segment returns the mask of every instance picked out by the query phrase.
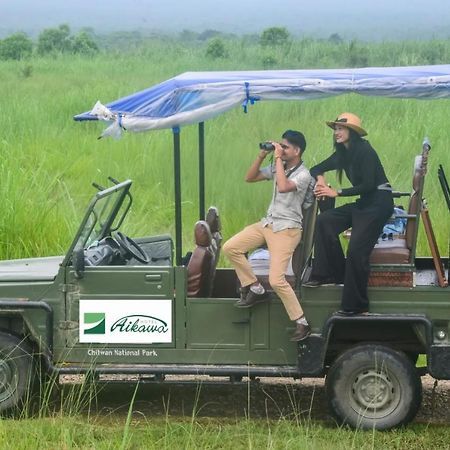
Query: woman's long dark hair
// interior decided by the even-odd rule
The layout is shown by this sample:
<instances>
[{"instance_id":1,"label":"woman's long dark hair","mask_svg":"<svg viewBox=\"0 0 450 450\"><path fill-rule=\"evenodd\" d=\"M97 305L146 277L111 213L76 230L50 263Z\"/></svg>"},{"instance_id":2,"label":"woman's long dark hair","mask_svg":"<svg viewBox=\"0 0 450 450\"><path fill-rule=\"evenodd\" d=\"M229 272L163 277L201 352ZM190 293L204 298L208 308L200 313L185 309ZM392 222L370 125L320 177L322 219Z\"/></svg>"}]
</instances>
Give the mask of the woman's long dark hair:
<instances>
[{"instance_id":1,"label":"woman's long dark hair","mask_svg":"<svg viewBox=\"0 0 450 450\"><path fill-rule=\"evenodd\" d=\"M345 144L337 143L336 142L333 134L333 143L334 149L337 153L340 167L337 171L337 176L340 184L342 184L343 167L347 153L346 154L347 148L343 145ZM352 151L358 148L364 141L358 133L352 129L348 127L349 133L349 141L348 150Z\"/></svg>"}]
</instances>

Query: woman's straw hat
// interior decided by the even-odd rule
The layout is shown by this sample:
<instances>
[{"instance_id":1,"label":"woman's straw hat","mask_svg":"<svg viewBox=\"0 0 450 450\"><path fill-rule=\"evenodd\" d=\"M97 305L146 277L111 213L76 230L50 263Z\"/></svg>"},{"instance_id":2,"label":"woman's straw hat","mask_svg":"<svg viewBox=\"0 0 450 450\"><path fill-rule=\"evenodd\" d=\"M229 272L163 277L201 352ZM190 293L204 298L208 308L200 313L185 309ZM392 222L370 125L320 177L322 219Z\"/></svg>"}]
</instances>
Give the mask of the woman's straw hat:
<instances>
[{"instance_id":1,"label":"woman's straw hat","mask_svg":"<svg viewBox=\"0 0 450 450\"><path fill-rule=\"evenodd\" d=\"M335 121L327 121L326 124L330 127L334 129L336 125L340 125L352 129L356 132L361 136L367 135L367 133L361 126L361 119L354 114L350 113L341 113Z\"/></svg>"}]
</instances>

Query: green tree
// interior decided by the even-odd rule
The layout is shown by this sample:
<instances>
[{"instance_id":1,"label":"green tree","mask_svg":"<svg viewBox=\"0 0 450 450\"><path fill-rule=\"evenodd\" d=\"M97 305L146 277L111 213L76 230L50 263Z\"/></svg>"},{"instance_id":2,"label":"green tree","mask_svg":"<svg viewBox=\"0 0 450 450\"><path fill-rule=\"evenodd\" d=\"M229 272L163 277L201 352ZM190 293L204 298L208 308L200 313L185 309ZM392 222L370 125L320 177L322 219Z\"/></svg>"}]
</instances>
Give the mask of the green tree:
<instances>
[{"instance_id":1,"label":"green tree","mask_svg":"<svg viewBox=\"0 0 450 450\"><path fill-rule=\"evenodd\" d=\"M64 23L57 28L52 28L44 29L39 35L38 39L37 50L40 55L51 53L61 52L62 53L72 51L72 40L70 36L70 27Z\"/></svg>"},{"instance_id":2,"label":"green tree","mask_svg":"<svg viewBox=\"0 0 450 450\"><path fill-rule=\"evenodd\" d=\"M206 51L206 56L215 59L221 58L225 58L227 55L227 53L224 42L219 38L215 38L210 41L209 42Z\"/></svg>"},{"instance_id":3,"label":"green tree","mask_svg":"<svg viewBox=\"0 0 450 450\"><path fill-rule=\"evenodd\" d=\"M441 42L435 40L431 40L424 44L425 48L421 51L420 50L421 57L425 64L445 64L446 62L445 48Z\"/></svg>"},{"instance_id":4,"label":"green tree","mask_svg":"<svg viewBox=\"0 0 450 450\"><path fill-rule=\"evenodd\" d=\"M11 35L0 42L0 59L6 60L7 59L20 60L30 56L32 52L33 46L32 42L25 33L20 32Z\"/></svg>"},{"instance_id":5,"label":"green tree","mask_svg":"<svg viewBox=\"0 0 450 450\"><path fill-rule=\"evenodd\" d=\"M187 29L183 29L179 34L178 38L179 38L180 41L185 42L193 42L198 39L199 34L197 32Z\"/></svg>"},{"instance_id":6,"label":"green tree","mask_svg":"<svg viewBox=\"0 0 450 450\"><path fill-rule=\"evenodd\" d=\"M334 33L330 35L328 39L329 42L335 44L339 44L343 43L343 40L341 36L337 33Z\"/></svg>"},{"instance_id":7,"label":"green tree","mask_svg":"<svg viewBox=\"0 0 450 450\"><path fill-rule=\"evenodd\" d=\"M276 66L278 63L277 59L273 56L269 55L263 58L262 63L264 68L270 68Z\"/></svg>"},{"instance_id":8,"label":"green tree","mask_svg":"<svg viewBox=\"0 0 450 450\"><path fill-rule=\"evenodd\" d=\"M214 38L221 35L222 33L219 31L212 29L207 29L198 35L198 40L202 41L206 41L210 39Z\"/></svg>"},{"instance_id":9,"label":"green tree","mask_svg":"<svg viewBox=\"0 0 450 450\"><path fill-rule=\"evenodd\" d=\"M350 67L365 67L369 66L369 56L368 58L369 53L368 49L361 45L355 40L352 40L348 46L347 65Z\"/></svg>"},{"instance_id":10,"label":"green tree","mask_svg":"<svg viewBox=\"0 0 450 450\"><path fill-rule=\"evenodd\" d=\"M90 34L89 35L86 31L82 31L76 35L73 39L72 46L72 50L74 53L85 54L91 54L98 53L99 49L96 43Z\"/></svg>"},{"instance_id":11,"label":"green tree","mask_svg":"<svg viewBox=\"0 0 450 450\"><path fill-rule=\"evenodd\" d=\"M282 27L272 27L264 30L263 31L260 38L260 44L263 46L280 46L284 45L289 41L290 35L286 28Z\"/></svg>"}]
</instances>

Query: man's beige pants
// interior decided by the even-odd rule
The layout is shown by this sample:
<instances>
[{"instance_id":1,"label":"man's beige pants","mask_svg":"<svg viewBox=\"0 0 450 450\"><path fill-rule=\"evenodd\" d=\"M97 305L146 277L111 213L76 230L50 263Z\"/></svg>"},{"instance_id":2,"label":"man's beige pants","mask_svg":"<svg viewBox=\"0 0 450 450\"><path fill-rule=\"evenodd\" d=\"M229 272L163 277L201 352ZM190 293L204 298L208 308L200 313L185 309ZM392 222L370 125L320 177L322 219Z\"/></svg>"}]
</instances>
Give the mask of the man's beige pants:
<instances>
[{"instance_id":1,"label":"man's beige pants","mask_svg":"<svg viewBox=\"0 0 450 450\"><path fill-rule=\"evenodd\" d=\"M302 316L303 312L295 293L292 288L286 280L285 276L290 259L301 238L302 231L296 228L281 230L283 231L273 232L271 225L263 227L261 223L256 223L246 227L240 232L229 239L223 246L223 251L231 262L241 283L241 286L247 286L257 281L257 279L245 255L249 251L259 247L266 243L270 256L269 283L273 289L282 301L290 319L295 320Z\"/></svg>"}]
</instances>

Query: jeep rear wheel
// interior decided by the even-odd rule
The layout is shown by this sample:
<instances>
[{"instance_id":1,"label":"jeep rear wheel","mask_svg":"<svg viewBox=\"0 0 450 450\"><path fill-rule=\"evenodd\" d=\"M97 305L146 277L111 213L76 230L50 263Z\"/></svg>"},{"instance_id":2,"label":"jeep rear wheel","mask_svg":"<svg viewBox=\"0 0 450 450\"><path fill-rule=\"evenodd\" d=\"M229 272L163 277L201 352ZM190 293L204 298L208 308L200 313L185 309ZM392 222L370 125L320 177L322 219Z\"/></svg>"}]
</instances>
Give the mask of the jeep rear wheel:
<instances>
[{"instance_id":1,"label":"jeep rear wheel","mask_svg":"<svg viewBox=\"0 0 450 450\"><path fill-rule=\"evenodd\" d=\"M0 333L0 414L16 407L23 401L29 388L32 365L31 349L24 341L15 336L4 333Z\"/></svg>"},{"instance_id":2,"label":"jeep rear wheel","mask_svg":"<svg viewBox=\"0 0 450 450\"><path fill-rule=\"evenodd\" d=\"M371 345L366 345L350 349L337 358L327 375L326 384L328 400L331 411L340 423L347 424L355 428L384 430L408 423L414 418L420 405L422 393L421 382L414 366L406 355L383 346Z\"/></svg>"}]
</instances>

